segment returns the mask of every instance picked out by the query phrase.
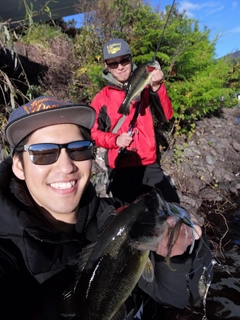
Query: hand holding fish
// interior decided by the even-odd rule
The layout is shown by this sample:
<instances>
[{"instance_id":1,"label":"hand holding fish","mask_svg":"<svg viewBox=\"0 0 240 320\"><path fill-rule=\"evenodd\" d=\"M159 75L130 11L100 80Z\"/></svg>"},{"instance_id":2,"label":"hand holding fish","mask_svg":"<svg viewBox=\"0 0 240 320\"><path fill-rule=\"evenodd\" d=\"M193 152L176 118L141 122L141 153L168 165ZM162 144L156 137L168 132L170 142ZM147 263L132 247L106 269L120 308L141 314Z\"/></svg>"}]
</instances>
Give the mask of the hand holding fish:
<instances>
[{"instance_id":1,"label":"hand holding fish","mask_svg":"<svg viewBox=\"0 0 240 320\"><path fill-rule=\"evenodd\" d=\"M116 139L116 143L120 148L124 148L128 147L131 143L133 138L129 134L125 132L125 133L120 134Z\"/></svg>"},{"instance_id":2,"label":"hand holding fish","mask_svg":"<svg viewBox=\"0 0 240 320\"><path fill-rule=\"evenodd\" d=\"M162 70L156 68L152 73L152 76L150 84L152 91L157 91L159 89L164 77L164 75L162 71Z\"/></svg>"},{"instance_id":3,"label":"hand holding fish","mask_svg":"<svg viewBox=\"0 0 240 320\"><path fill-rule=\"evenodd\" d=\"M162 71L159 69L161 69L160 65L158 61L154 60L155 61L150 61L140 64L133 72L128 82L127 94L120 107L119 108L118 112L121 114L125 114L125 115L129 114L129 109L131 105L131 102L135 99L139 100L139 97L144 88L151 83L152 79L152 75L155 71L155 78L154 82L159 80L163 78L163 73L161 72L156 72L158 71ZM158 88L160 84L158 82Z\"/></svg>"},{"instance_id":4,"label":"hand holding fish","mask_svg":"<svg viewBox=\"0 0 240 320\"><path fill-rule=\"evenodd\" d=\"M183 254L186 250L188 246L192 244L192 241L197 240L201 237L202 233L201 227L197 224L193 224L194 227L192 228L183 223L182 223L178 236L175 240L175 243L172 248L171 252L170 257ZM162 255L160 256L166 257L166 256L168 252L169 234L169 230L167 227L164 232L164 236L162 240L158 245L157 254ZM171 226L169 227L174 227L176 224L177 220L173 217L167 217L167 223ZM191 220L194 222L194 219Z\"/></svg>"}]
</instances>

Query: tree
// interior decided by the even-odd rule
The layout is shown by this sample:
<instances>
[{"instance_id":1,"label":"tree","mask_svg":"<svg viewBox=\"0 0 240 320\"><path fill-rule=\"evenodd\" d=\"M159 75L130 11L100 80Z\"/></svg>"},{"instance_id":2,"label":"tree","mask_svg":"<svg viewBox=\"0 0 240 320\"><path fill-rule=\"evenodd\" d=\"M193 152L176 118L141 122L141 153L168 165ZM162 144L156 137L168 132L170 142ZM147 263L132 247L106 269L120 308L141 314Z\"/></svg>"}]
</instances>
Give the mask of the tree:
<instances>
[{"instance_id":1,"label":"tree","mask_svg":"<svg viewBox=\"0 0 240 320\"><path fill-rule=\"evenodd\" d=\"M66 32L66 26L55 21L48 23L24 25L23 34L18 34L18 39L14 39L15 30L11 30L9 38L22 43L38 48L41 46L41 53L45 56L35 60L43 65L43 70L48 69L38 77L41 81L39 88L44 93L61 95L62 97L76 102L80 101L89 103L95 95L104 85L101 73L103 67L102 50L104 43L114 37L124 38L130 45L133 56L133 60L136 65L154 59L158 60L165 74L165 83L172 101L175 114L175 123L180 127L187 128L197 119L213 112L221 106L219 99L223 97L225 106L231 106L237 103L233 98L239 87L239 80L240 68L239 59L214 59L215 46L218 36L213 41L209 40L209 29L200 30L197 20L188 18L184 13L180 13L176 3L172 8L168 5L165 10L153 9L149 4L141 0L101 0L95 1L79 0L79 5L90 11L84 14L84 21L82 26L74 32L74 23L71 27L71 34ZM9 87L12 106L19 95L18 88ZM7 84L6 79L11 79L1 71L0 82L4 91ZM48 63L56 50L59 55L54 67ZM4 25L4 33L0 34L0 40L2 44L8 31ZM32 90L32 84L25 75L27 89ZM34 94L38 91L34 85ZM57 85L52 84L56 79Z\"/></svg>"},{"instance_id":2,"label":"tree","mask_svg":"<svg viewBox=\"0 0 240 320\"><path fill-rule=\"evenodd\" d=\"M196 119L214 111L220 106L218 98L224 96L226 106L231 106L235 101L226 98L233 96L233 90L228 81L232 66L229 60L215 60L214 55L215 45L218 39L218 36L212 41L209 40L210 30L206 27L201 31L197 20L188 18L184 13L179 13L176 3L172 9L167 5L165 11L153 10L149 5L142 1L136 0L127 1L125 0L99 0L97 9L93 12L86 14L84 29L91 27L94 31L94 37L96 50L92 51L100 57L104 43L113 37L122 37L130 44L133 55L133 60L137 65L148 60L152 60L156 56L165 74L167 88L173 104L177 121L188 122ZM102 60L97 58L96 64L102 68ZM89 65L87 73L91 74L91 68L97 68ZM84 45L92 47L90 41ZM156 52L160 39L161 39L159 50ZM98 92L103 83L99 87L95 86ZM165 33L162 32L166 26ZM166 27L167 18L168 22Z\"/></svg>"}]
</instances>

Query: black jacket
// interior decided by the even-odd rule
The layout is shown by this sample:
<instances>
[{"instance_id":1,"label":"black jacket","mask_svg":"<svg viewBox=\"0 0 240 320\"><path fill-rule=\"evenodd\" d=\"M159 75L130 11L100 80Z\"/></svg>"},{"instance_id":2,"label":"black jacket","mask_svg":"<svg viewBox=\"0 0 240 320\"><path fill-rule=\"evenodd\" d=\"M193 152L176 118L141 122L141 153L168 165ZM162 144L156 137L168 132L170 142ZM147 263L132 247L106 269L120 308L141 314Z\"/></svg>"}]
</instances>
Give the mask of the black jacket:
<instances>
[{"instance_id":1,"label":"black jacket","mask_svg":"<svg viewBox=\"0 0 240 320\"><path fill-rule=\"evenodd\" d=\"M60 296L74 282L78 255L84 246L97 240L97 236L103 229L111 212L121 205L118 201L108 198L97 198L90 183L81 200L77 223L74 229L70 229L63 222L58 231L50 225L38 211L26 188L25 183L15 178L11 170L11 161L8 159L0 164L0 293L0 319L19 319L30 320L47 319L52 320L59 319L59 312L58 305ZM171 270L166 266L164 259L151 252L152 261L155 265L155 280L150 284L141 279L138 283L140 287L160 303L169 304L182 308L188 304L188 296L186 288L186 274L192 270L198 269L190 280L193 297L198 298L197 285L202 271L202 267L209 264L211 257L201 244L196 243L196 248L191 255L187 254L174 258L172 266L176 271Z\"/></svg>"}]
</instances>

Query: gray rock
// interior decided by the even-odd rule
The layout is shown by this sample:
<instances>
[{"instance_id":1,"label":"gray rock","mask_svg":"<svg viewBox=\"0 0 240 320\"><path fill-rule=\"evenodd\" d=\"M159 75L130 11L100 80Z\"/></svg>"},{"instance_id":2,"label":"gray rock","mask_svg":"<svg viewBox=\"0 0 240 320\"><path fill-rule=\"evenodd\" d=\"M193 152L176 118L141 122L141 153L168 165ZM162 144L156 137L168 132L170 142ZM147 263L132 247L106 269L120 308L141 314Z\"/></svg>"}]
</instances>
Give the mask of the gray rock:
<instances>
[{"instance_id":1,"label":"gray rock","mask_svg":"<svg viewBox=\"0 0 240 320\"><path fill-rule=\"evenodd\" d=\"M214 165L216 162L214 158L210 155L207 155L206 158L206 163L210 165Z\"/></svg>"}]
</instances>

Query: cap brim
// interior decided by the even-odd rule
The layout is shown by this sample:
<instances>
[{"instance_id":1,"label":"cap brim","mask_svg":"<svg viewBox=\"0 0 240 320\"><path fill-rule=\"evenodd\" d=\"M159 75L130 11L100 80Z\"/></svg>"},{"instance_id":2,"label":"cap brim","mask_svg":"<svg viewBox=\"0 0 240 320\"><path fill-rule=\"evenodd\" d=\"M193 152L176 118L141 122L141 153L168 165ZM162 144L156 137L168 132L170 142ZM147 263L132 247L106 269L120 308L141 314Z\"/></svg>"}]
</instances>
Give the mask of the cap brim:
<instances>
[{"instance_id":1,"label":"cap brim","mask_svg":"<svg viewBox=\"0 0 240 320\"><path fill-rule=\"evenodd\" d=\"M28 135L33 132L41 128L52 125L68 123L82 126L86 128L91 129L95 121L96 114L94 109L87 105L69 105L60 107L49 109L26 115L7 125L6 130L6 137L11 147L15 148L19 143L23 139Z\"/></svg>"}]
</instances>

